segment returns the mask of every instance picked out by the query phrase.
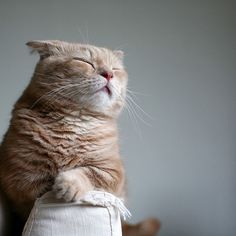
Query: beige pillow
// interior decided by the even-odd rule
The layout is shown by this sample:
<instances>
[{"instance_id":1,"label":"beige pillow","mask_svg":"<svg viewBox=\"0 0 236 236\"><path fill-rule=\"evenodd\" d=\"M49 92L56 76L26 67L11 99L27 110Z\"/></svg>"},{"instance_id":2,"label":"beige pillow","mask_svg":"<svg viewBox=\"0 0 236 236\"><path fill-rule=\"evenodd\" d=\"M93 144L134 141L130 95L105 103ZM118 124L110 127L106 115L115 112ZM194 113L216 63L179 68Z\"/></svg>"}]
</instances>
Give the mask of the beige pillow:
<instances>
[{"instance_id":1,"label":"beige pillow","mask_svg":"<svg viewBox=\"0 0 236 236\"><path fill-rule=\"evenodd\" d=\"M122 236L121 226L120 213L125 217L130 215L129 211L125 207L122 201L111 194L99 191L92 191L88 193L77 202L67 203L62 200L57 200L53 192L49 192L36 201L24 229L22 236L93 236L97 235L102 236Z\"/></svg>"}]
</instances>

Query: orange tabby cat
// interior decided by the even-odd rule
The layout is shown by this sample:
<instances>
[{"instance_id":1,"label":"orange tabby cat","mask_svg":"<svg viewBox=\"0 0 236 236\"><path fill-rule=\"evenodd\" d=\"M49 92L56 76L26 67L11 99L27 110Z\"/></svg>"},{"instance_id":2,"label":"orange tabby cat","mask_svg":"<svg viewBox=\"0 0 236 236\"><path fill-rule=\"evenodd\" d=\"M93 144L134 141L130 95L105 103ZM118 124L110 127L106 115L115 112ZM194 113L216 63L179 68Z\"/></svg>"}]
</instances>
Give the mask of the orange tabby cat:
<instances>
[{"instance_id":1,"label":"orange tabby cat","mask_svg":"<svg viewBox=\"0 0 236 236\"><path fill-rule=\"evenodd\" d=\"M39 52L40 58L31 81L21 97L16 103L13 112L10 126L4 138L0 148L0 180L1 188L8 200L22 217L26 219L33 205L35 199L51 189L55 191L58 198L63 198L67 201L74 201L88 191L95 189L102 189L118 196L123 196L125 180L123 165L119 154L117 124L117 118L124 104L126 92L127 76L122 60L122 52L86 45L56 41L31 41L26 44L34 51Z\"/></svg>"}]
</instances>

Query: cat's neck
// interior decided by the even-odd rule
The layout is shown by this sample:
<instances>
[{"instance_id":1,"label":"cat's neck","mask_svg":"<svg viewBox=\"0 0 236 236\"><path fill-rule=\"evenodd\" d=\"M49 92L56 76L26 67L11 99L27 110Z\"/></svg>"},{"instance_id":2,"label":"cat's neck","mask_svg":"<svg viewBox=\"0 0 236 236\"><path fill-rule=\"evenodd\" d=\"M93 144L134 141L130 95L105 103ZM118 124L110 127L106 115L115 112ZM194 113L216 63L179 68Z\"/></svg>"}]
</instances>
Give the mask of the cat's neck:
<instances>
[{"instance_id":1,"label":"cat's neck","mask_svg":"<svg viewBox=\"0 0 236 236\"><path fill-rule=\"evenodd\" d=\"M116 129L117 124L116 120L110 117L106 116L102 114L92 112L83 109L75 111L72 111L65 109L56 112L55 111L48 114L48 116L61 120L61 122L65 125L77 125L81 127L86 127L91 130L96 131L96 128L100 128L102 127L106 128L109 127L115 129Z\"/></svg>"},{"instance_id":2,"label":"cat's neck","mask_svg":"<svg viewBox=\"0 0 236 236\"><path fill-rule=\"evenodd\" d=\"M43 125L45 125L49 128L60 125L66 127L75 129L79 133L93 133L97 131L105 130L110 129L113 133L117 133L117 117L113 117L112 115L97 112L87 108L81 108L78 106L57 106L57 104L51 104L54 106L45 106L44 104L38 103L35 107L29 102L31 97L26 97L27 93L25 93L19 101L15 105L15 107L13 111L13 115L28 116L32 117L36 120Z\"/></svg>"},{"instance_id":3,"label":"cat's neck","mask_svg":"<svg viewBox=\"0 0 236 236\"><path fill-rule=\"evenodd\" d=\"M116 127L116 119L98 112L92 112L86 109L70 110L72 109L65 108L61 108L57 110L53 110L47 113L46 112L46 117L51 118L51 119L56 121L58 120L62 120L66 123L70 124L71 122L74 123L86 123L87 125L91 124L108 125L108 124L113 126L114 124Z\"/></svg>"},{"instance_id":4,"label":"cat's neck","mask_svg":"<svg viewBox=\"0 0 236 236\"><path fill-rule=\"evenodd\" d=\"M62 108L55 110L56 109L50 110L45 110L42 108L32 109L20 107L14 109L13 116L18 116L19 118L30 117L36 120L43 125L50 127L56 126L60 125L66 127L66 126L71 127L79 127L78 132L81 128L82 132L96 132L96 129L102 129L100 128L106 129L108 128L114 131L118 130L117 129L117 120L114 118L98 113L92 112L88 110L84 109L73 110L66 108Z\"/></svg>"},{"instance_id":5,"label":"cat's neck","mask_svg":"<svg viewBox=\"0 0 236 236\"><path fill-rule=\"evenodd\" d=\"M79 121L86 121L86 122L95 120L103 122L116 123L118 115L108 111L104 112L94 111L96 110L91 108L85 107L81 107L79 104L68 101L55 101L52 103L48 103L41 99L36 99L34 94L30 93L28 87L24 92L20 98L16 103L14 108L13 113L17 110L26 109L30 112L37 114L41 116L45 115L49 117L53 120L55 118L56 120L63 117L72 118Z\"/></svg>"}]
</instances>

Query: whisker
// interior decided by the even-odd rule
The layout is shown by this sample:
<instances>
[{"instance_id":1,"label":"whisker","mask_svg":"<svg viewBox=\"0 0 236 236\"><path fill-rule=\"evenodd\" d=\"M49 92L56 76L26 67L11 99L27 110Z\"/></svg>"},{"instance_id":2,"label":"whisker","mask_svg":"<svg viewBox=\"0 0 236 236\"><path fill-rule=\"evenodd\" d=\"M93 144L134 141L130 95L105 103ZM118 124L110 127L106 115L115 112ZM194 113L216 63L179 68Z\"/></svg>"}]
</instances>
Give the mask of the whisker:
<instances>
[{"instance_id":1,"label":"whisker","mask_svg":"<svg viewBox=\"0 0 236 236\"><path fill-rule=\"evenodd\" d=\"M122 100L125 101L124 108L128 111L128 115L134 128L135 132L137 132L138 136L141 138L142 138L142 134L141 129L139 125L136 112L134 112L134 109L131 104L130 105L128 100L124 100L123 96L122 98L118 91L116 87L114 86L112 86L115 94Z\"/></svg>"},{"instance_id":2,"label":"whisker","mask_svg":"<svg viewBox=\"0 0 236 236\"><path fill-rule=\"evenodd\" d=\"M140 92L134 91L128 88L126 89L128 93L135 96L136 98L137 96L136 95L146 96L150 96L152 95L142 93Z\"/></svg>"},{"instance_id":3,"label":"whisker","mask_svg":"<svg viewBox=\"0 0 236 236\"><path fill-rule=\"evenodd\" d=\"M31 109L34 107L36 107L34 106L44 98L51 95L52 94L58 90L63 89L63 87L58 87L60 88L56 88L52 90L51 90L48 92L39 97L32 105L30 108Z\"/></svg>"},{"instance_id":4,"label":"whisker","mask_svg":"<svg viewBox=\"0 0 236 236\"><path fill-rule=\"evenodd\" d=\"M128 101L126 101L125 106L131 115L130 118L131 119L133 120L130 120L135 122L132 122L132 126L133 125L135 130L139 136L141 138L142 138L142 134L141 130L137 117L136 113L135 113L133 108L131 104L128 103Z\"/></svg>"},{"instance_id":5,"label":"whisker","mask_svg":"<svg viewBox=\"0 0 236 236\"><path fill-rule=\"evenodd\" d=\"M134 104L136 108L140 110L141 112L142 113L148 117L148 118L153 120L153 116L152 118L151 115L150 115L141 108L141 106L136 103L132 97L128 94L127 95L127 99L128 99Z\"/></svg>"},{"instance_id":6,"label":"whisker","mask_svg":"<svg viewBox=\"0 0 236 236\"><path fill-rule=\"evenodd\" d=\"M35 107L36 104L42 100L42 99L47 98L48 102L45 103L46 106L49 102L50 103L49 99L55 99L55 95L56 97L58 93L59 94L64 90L65 90L75 87L80 86L84 86L82 85L87 84L86 80L81 82L76 84L67 83L69 84L66 83L65 85L57 87L44 94L35 101L30 108L31 110L34 106ZM58 84L53 84L56 85L58 86ZM47 85L46 83L45 85Z\"/></svg>"},{"instance_id":7,"label":"whisker","mask_svg":"<svg viewBox=\"0 0 236 236\"><path fill-rule=\"evenodd\" d=\"M127 102L130 102L130 106L132 107L133 111L138 118L145 124L148 126L151 126L151 124L144 120L141 116L137 111L135 108L135 106L131 106L131 104L135 104L130 100L129 99L127 96Z\"/></svg>"},{"instance_id":8,"label":"whisker","mask_svg":"<svg viewBox=\"0 0 236 236\"><path fill-rule=\"evenodd\" d=\"M61 94L61 92L66 90L70 88L70 86L65 86L63 87L62 87L55 91L55 90L51 92L52 93L46 95L47 100L44 104L44 107L51 107L52 104L58 100L58 94Z\"/></svg>"}]
</instances>

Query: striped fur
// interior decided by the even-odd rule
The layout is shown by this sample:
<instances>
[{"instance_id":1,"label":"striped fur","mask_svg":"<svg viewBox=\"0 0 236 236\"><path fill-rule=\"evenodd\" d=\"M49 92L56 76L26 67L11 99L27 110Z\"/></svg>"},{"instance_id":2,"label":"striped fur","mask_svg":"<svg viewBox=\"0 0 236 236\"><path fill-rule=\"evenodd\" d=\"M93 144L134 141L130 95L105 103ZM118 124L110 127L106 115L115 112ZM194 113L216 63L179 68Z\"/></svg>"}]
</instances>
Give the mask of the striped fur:
<instances>
[{"instance_id":1,"label":"striped fur","mask_svg":"<svg viewBox=\"0 0 236 236\"><path fill-rule=\"evenodd\" d=\"M26 44L41 56L29 85L16 103L12 113L12 117L9 128L0 147L0 188L10 203L23 219L27 218L35 199L53 188L59 198L63 198L67 201L74 201L87 191L94 189L102 189L118 196L124 196L125 182L124 169L120 157L118 143L117 118L124 104L126 92L127 75L122 62L123 53L119 51L114 51L89 45L85 45L55 41L32 41ZM154 235L158 229L156 221L151 219L134 226L124 224L123 231L124 235ZM108 82L103 75L104 71L113 74L113 78ZM20 235L20 224L18 229L9 235Z\"/></svg>"},{"instance_id":2,"label":"striped fur","mask_svg":"<svg viewBox=\"0 0 236 236\"><path fill-rule=\"evenodd\" d=\"M21 215L27 216L35 199L51 189L55 190L58 196L70 201L75 200L87 191L94 189L103 189L119 196L123 194L124 182L124 169L119 155L117 125L116 121L119 113L124 103L127 78L122 62L116 53L110 50L87 45L73 44L56 41L35 41L27 44L40 54L41 58L36 67L32 80L14 107L10 126L1 145L0 152L0 173L1 187ZM104 91L95 92L99 87L103 87L107 81L100 74L102 70L109 70L115 75L110 82L111 96ZM59 91L64 85L69 88L64 92L60 92L47 96L51 91ZM77 57L92 63L96 69L86 62L72 58Z\"/></svg>"}]
</instances>

